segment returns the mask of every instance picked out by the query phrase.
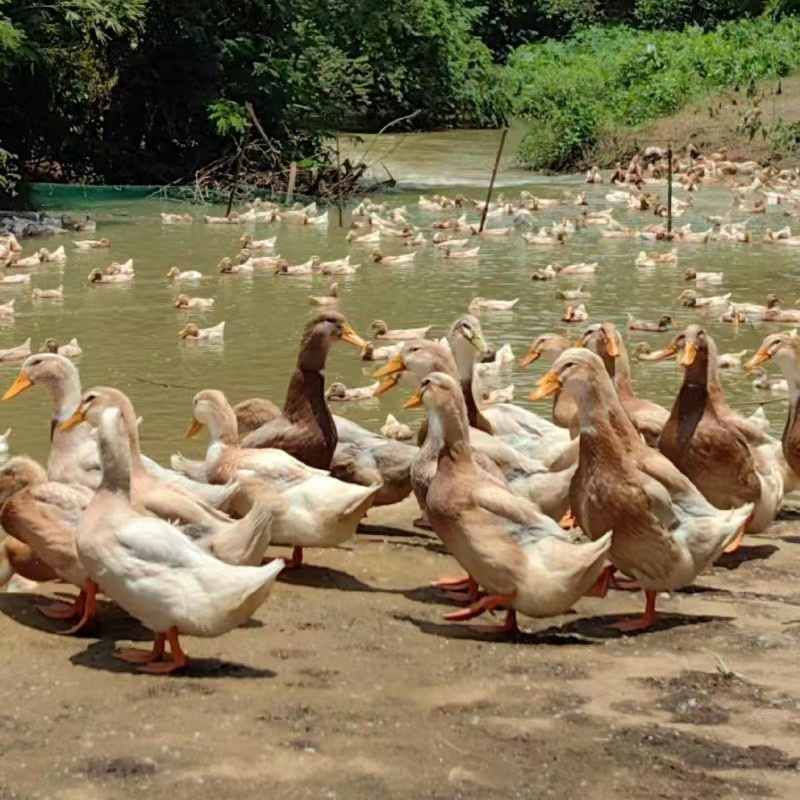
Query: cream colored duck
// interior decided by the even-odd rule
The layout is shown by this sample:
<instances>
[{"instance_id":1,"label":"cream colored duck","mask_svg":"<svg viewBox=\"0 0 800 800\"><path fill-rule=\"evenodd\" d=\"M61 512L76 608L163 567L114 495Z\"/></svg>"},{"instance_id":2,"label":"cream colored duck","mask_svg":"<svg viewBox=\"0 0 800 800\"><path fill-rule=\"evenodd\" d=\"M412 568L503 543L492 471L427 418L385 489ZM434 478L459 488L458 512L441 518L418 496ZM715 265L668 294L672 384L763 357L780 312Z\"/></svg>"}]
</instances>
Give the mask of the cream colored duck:
<instances>
[{"instance_id":1,"label":"cream colored duck","mask_svg":"<svg viewBox=\"0 0 800 800\"><path fill-rule=\"evenodd\" d=\"M583 323L589 318L589 314L584 304L574 305L570 304L565 310L562 319L563 322L572 323Z\"/></svg>"},{"instance_id":2,"label":"cream colored duck","mask_svg":"<svg viewBox=\"0 0 800 800\"><path fill-rule=\"evenodd\" d=\"M474 297L471 301L467 309L472 313L483 311L512 311L519 301L519 298L508 300L489 299L482 297Z\"/></svg>"},{"instance_id":3,"label":"cream colored duck","mask_svg":"<svg viewBox=\"0 0 800 800\"><path fill-rule=\"evenodd\" d=\"M340 298L340 287L338 283L334 282L329 285L328 294L323 296L309 296L309 301L311 305L329 307L338 305Z\"/></svg>"},{"instance_id":4,"label":"cream colored duck","mask_svg":"<svg viewBox=\"0 0 800 800\"><path fill-rule=\"evenodd\" d=\"M13 318L15 314L15 301L17 300L13 299L5 303L0 304L0 318Z\"/></svg>"},{"instance_id":5,"label":"cream colored duck","mask_svg":"<svg viewBox=\"0 0 800 800\"><path fill-rule=\"evenodd\" d=\"M83 355L83 351L78 342L77 338L73 338L66 345L58 345L57 341L52 338L48 338L42 345L39 350L40 353L56 353L67 358L78 358Z\"/></svg>"},{"instance_id":6,"label":"cream colored duck","mask_svg":"<svg viewBox=\"0 0 800 800\"><path fill-rule=\"evenodd\" d=\"M218 267L221 274L231 275L246 274L251 274L255 271L255 267L249 261L239 264L234 264L231 258L225 257L219 262Z\"/></svg>"},{"instance_id":7,"label":"cream colored duck","mask_svg":"<svg viewBox=\"0 0 800 800\"><path fill-rule=\"evenodd\" d=\"M109 407L102 412L98 428L98 438L102 464L102 481L95 496L79 522L76 538L78 554L90 577L87 583L87 609L93 606L93 593L97 587L156 634L153 649L150 653L138 651L117 651L116 658L139 665L143 671L165 675L186 666L189 660L181 649L178 636L182 634L210 637L221 635L244 623L267 598L284 563L279 558L262 567L239 567L226 564L205 552L169 523L137 513L130 504L130 453L120 411ZM170 643L171 661L163 661L166 641Z\"/></svg>"},{"instance_id":8,"label":"cream colored duck","mask_svg":"<svg viewBox=\"0 0 800 800\"><path fill-rule=\"evenodd\" d=\"M406 253L400 255L390 256L382 255L380 251L374 250L371 255L374 262L386 266L406 266L415 264L416 252Z\"/></svg>"},{"instance_id":9,"label":"cream colored duck","mask_svg":"<svg viewBox=\"0 0 800 800\"><path fill-rule=\"evenodd\" d=\"M218 216L204 215L203 219L206 224L223 225L236 225L241 224L241 220L239 216L236 212L234 212L227 216Z\"/></svg>"},{"instance_id":10,"label":"cream colored duck","mask_svg":"<svg viewBox=\"0 0 800 800\"><path fill-rule=\"evenodd\" d=\"M309 467L283 451L272 448L243 448L239 446L236 416L223 393L213 390L206 390L197 394L193 401L193 421L186 435L195 435L205 426L209 429L210 442L205 461L206 474L210 482L217 483L256 477L281 492L286 507L279 514L272 531L272 544L294 547L291 565L299 565L303 558L303 547L336 547L353 535L360 520L364 517L381 485L363 486L345 483L329 476L328 472Z\"/></svg>"},{"instance_id":11,"label":"cream colored duck","mask_svg":"<svg viewBox=\"0 0 800 800\"><path fill-rule=\"evenodd\" d=\"M718 308L727 306L729 304L731 293L718 296L708 296L704 297L698 296L694 290L686 289L675 299L681 302L684 306L692 308Z\"/></svg>"},{"instance_id":12,"label":"cream colored duck","mask_svg":"<svg viewBox=\"0 0 800 800\"><path fill-rule=\"evenodd\" d=\"M583 298L591 297L591 292L585 291L582 285L575 289L562 289L556 290L556 298L570 301L579 300Z\"/></svg>"},{"instance_id":13,"label":"cream colored duck","mask_svg":"<svg viewBox=\"0 0 800 800\"><path fill-rule=\"evenodd\" d=\"M396 344L379 347L375 347L372 342L367 342L364 346L361 353L361 360L366 361L375 362L388 361L399 353L403 346L402 342Z\"/></svg>"},{"instance_id":14,"label":"cream colored duck","mask_svg":"<svg viewBox=\"0 0 800 800\"><path fill-rule=\"evenodd\" d=\"M40 265L42 261L40 251L29 256L17 258L12 261L6 266L18 268L28 268Z\"/></svg>"},{"instance_id":15,"label":"cream colored duck","mask_svg":"<svg viewBox=\"0 0 800 800\"><path fill-rule=\"evenodd\" d=\"M380 243L381 234L379 228L366 234L357 234L352 230L347 234L346 239L347 242L355 245L376 245Z\"/></svg>"},{"instance_id":16,"label":"cream colored duck","mask_svg":"<svg viewBox=\"0 0 800 800\"><path fill-rule=\"evenodd\" d=\"M415 403L425 404L429 417L429 428L441 431L442 443L438 458L438 468L429 488L426 499L431 525L450 552L475 581L487 590L487 594L466 609L448 614L447 620L468 620L499 607L507 609L506 622L492 631L517 632L516 611L534 617L543 617L565 613L599 580L611 542L611 533L591 544L576 544L569 540L557 523L543 515L534 504L514 494L501 483L487 480L475 463L469 437L466 405L458 382L447 374L434 372L424 379Z\"/></svg>"},{"instance_id":17,"label":"cream colored duck","mask_svg":"<svg viewBox=\"0 0 800 800\"><path fill-rule=\"evenodd\" d=\"M742 365L742 360L749 350L745 349L738 352L733 352L719 355L717 359L717 369L740 369Z\"/></svg>"},{"instance_id":18,"label":"cream colored duck","mask_svg":"<svg viewBox=\"0 0 800 800\"><path fill-rule=\"evenodd\" d=\"M53 289L43 289L38 287L33 289L31 293L31 299L35 301L42 300L63 300L63 284Z\"/></svg>"},{"instance_id":19,"label":"cream colored duck","mask_svg":"<svg viewBox=\"0 0 800 800\"><path fill-rule=\"evenodd\" d=\"M98 240L79 240L73 241L73 246L78 249L82 250L97 249L105 249L111 246L110 241L106 238L102 238Z\"/></svg>"},{"instance_id":20,"label":"cream colored duck","mask_svg":"<svg viewBox=\"0 0 800 800\"><path fill-rule=\"evenodd\" d=\"M160 212L162 224L190 224L194 222L194 219L191 214L185 213L180 214L174 213Z\"/></svg>"},{"instance_id":21,"label":"cream colored duck","mask_svg":"<svg viewBox=\"0 0 800 800\"><path fill-rule=\"evenodd\" d=\"M544 228L540 228L538 232L534 233L529 232L522 235L527 244L532 245L541 245L546 246L559 245L563 245L566 237L564 233L554 234L550 233Z\"/></svg>"},{"instance_id":22,"label":"cream colored duck","mask_svg":"<svg viewBox=\"0 0 800 800\"><path fill-rule=\"evenodd\" d=\"M645 630L654 623L656 597L660 591L671 591L689 584L736 540L753 508L751 503L732 511L719 511L706 502L688 480L663 456L643 444L623 409L601 359L589 350L572 348L564 352L555 361L552 370L540 379L534 398L540 399L559 389L570 394L578 406L580 459L570 491L572 509L582 530L593 540L601 540L613 531L609 558L614 566L638 581L645 591L647 602L644 618L624 621L613 626L623 631ZM595 590L602 595L608 585L604 580Z\"/></svg>"},{"instance_id":23,"label":"cream colored duck","mask_svg":"<svg viewBox=\"0 0 800 800\"><path fill-rule=\"evenodd\" d=\"M196 270L182 270L176 266L172 266L165 275L168 279L176 281L194 281L203 279L203 274Z\"/></svg>"},{"instance_id":24,"label":"cream colored duck","mask_svg":"<svg viewBox=\"0 0 800 800\"><path fill-rule=\"evenodd\" d=\"M312 275L315 271L319 263L318 257L314 256L301 264L293 265L283 262L276 266L275 271L275 275L300 276Z\"/></svg>"},{"instance_id":25,"label":"cream colored duck","mask_svg":"<svg viewBox=\"0 0 800 800\"><path fill-rule=\"evenodd\" d=\"M397 420L392 414L388 414L385 422L380 430L381 435L391 439L403 441L411 440L414 435L411 429L408 425Z\"/></svg>"},{"instance_id":26,"label":"cream colored duck","mask_svg":"<svg viewBox=\"0 0 800 800\"><path fill-rule=\"evenodd\" d=\"M195 323L187 323L179 333L180 338L185 340L187 339L195 341L220 341L224 338L225 320L216 325L208 328L199 328Z\"/></svg>"},{"instance_id":27,"label":"cream colored duck","mask_svg":"<svg viewBox=\"0 0 800 800\"><path fill-rule=\"evenodd\" d=\"M191 297L182 293L177 296L174 304L176 309L199 310L207 310L212 308L215 302L214 298Z\"/></svg>"},{"instance_id":28,"label":"cream colored duck","mask_svg":"<svg viewBox=\"0 0 800 800\"><path fill-rule=\"evenodd\" d=\"M0 363L11 363L23 361L31 354L31 340L29 337L25 342L18 346L0 350Z\"/></svg>"},{"instance_id":29,"label":"cream colored duck","mask_svg":"<svg viewBox=\"0 0 800 800\"><path fill-rule=\"evenodd\" d=\"M370 328L375 336L375 338L387 340L401 341L425 338L429 332L432 326L430 325L423 327L411 329L389 329L387 323L382 320L376 320L371 323Z\"/></svg>"},{"instance_id":30,"label":"cream colored duck","mask_svg":"<svg viewBox=\"0 0 800 800\"><path fill-rule=\"evenodd\" d=\"M16 274L12 275L4 275L0 280L0 285L6 285L4 286L23 284L28 284L31 280L30 274Z\"/></svg>"},{"instance_id":31,"label":"cream colored duck","mask_svg":"<svg viewBox=\"0 0 800 800\"><path fill-rule=\"evenodd\" d=\"M531 280L539 281L555 280L558 276L558 271L551 265L547 265L544 269L538 270L531 275Z\"/></svg>"},{"instance_id":32,"label":"cream colored duck","mask_svg":"<svg viewBox=\"0 0 800 800\"><path fill-rule=\"evenodd\" d=\"M107 275L126 274L133 275L135 272L133 259L129 258L126 262L113 262L108 266L106 267L105 272Z\"/></svg>"},{"instance_id":33,"label":"cream colored duck","mask_svg":"<svg viewBox=\"0 0 800 800\"><path fill-rule=\"evenodd\" d=\"M379 381L368 386L351 388L346 387L342 382L336 382L331 384L325 394L326 398L330 401L355 401L359 400L372 399L379 385Z\"/></svg>"},{"instance_id":34,"label":"cream colored duck","mask_svg":"<svg viewBox=\"0 0 800 800\"><path fill-rule=\"evenodd\" d=\"M593 275L597 273L598 262L580 262L562 266L557 266L556 270L559 276L563 277L581 275Z\"/></svg>"},{"instance_id":35,"label":"cream colored duck","mask_svg":"<svg viewBox=\"0 0 800 800\"><path fill-rule=\"evenodd\" d=\"M551 363L562 352L571 346L571 342L566 337L553 333L545 333L538 336L531 344L527 353L520 361L520 366L525 367L542 358Z\"/></svg>"},{"instance_id":36,"label":"cream colored duck","mask_svg":"<svg viewBox=\"0 0 800 800\"><path fill-rule=\"evenodd\" d=\"M444 258L454 260L464 260L476 258L479 256L480 246L472 248L457 248L449 247L445 248L443 254Z\"/></svg>"},{"instance_id":37,"label":"cream colored duck","mask_svg":"<svg viewBox=\"0 0 800 800\"><path fill-rule=\"evenodd\" d=\"M685 271L683 276L685 281L693 281L697 284L718 285L723 283L724 279L724 272L699 272L692 268L690 268Z\"/></svg>"},{"instance_id":38,"label":"cream colored duck","mask_svg":"<svg viewBox=\"0 0 800 800\"><path fill-rule=\"evenodd\" d=\"M124 273L104 274L100 269L93 269L88 276L88 281L93 284L112 285L127 283L133 281L135 277L133 273Z\"/></svg>"},{"instance_id":39,"label":"cream colored duck","mask_svg":"<svg viewBox=\"0 0 800 800\"><path fill-rule=\"evenodd\" d=\"M440 236L443 238L438 238L434 237L433 242L434 247L439 250L455 249L462 248L469 243L469 239L455 239L442 234L436 234L436 236Z\"/></svg>"},{"instance_id":40,"label":"cream colored duck","mask_svg":"<svg viewBox=\"0 0 800 800\"><path fill-rule=\"evenodd\" d=\"M46 248L41 248L39 252L39 258L42 263L64 264L66 262L67 258L64 246L60 245L55 251L50 251Z\"/></svg>"},{"instance_id":41,"label":"cream colored duck","mask_svg":"<svg viewBox=\"0 0 800 800\"><path fill-rule=\"evenodd\" d=\"M260 240L254 240L251 234L247 233L242 236L240 240L243 249L247 249L251 251L273 251L276 244L277 237L273 237Z\"/></svg>"},{"instance_id":42,"label":"cream colored duck","mask_svg":"<svg viewBox=\"0 0 800 800\"><path fill-rule=\"evenodd\" d=\"M360 267L360 264L350 264L349 258L330 262L320 264L320 273L328 276L333 275L355 275Z\"/></svg>"}]
</instances>

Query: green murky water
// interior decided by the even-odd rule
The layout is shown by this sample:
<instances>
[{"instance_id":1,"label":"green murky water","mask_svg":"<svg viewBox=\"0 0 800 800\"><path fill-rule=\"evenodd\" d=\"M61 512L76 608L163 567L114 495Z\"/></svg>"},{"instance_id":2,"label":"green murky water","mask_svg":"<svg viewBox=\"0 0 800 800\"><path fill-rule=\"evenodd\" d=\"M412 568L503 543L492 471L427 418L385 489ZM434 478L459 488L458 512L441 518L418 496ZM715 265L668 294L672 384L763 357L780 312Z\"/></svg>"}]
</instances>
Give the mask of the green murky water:
<instances>
[{"instance_id":1,"label":"green murky water","mask_svg":"<svg viewBox=\"0 0 800 800\"><path fill-rule=\"evenodd\" d=\"M724 352L755 348L774 325L732 327L675 304L674 297L687 286L680 278L685 267L725 271L725 283L708 293L733 292L733 299L763 302L766 292L777 291L788 308L800 292L794 249L720 242L680 246L680 263L643 271L633 266L638 250L667 250L667 246L600 238L596 229L584 231L559 248L529 246L518 231L508 238L481 240L478 260L450 263L429 246L420 248L414 267L385 267L371 263L368 247L349 247L333 213L326 230L283 223L238 226L162 225L159 212L188 210L200 220L204 209L151 200L113 200L95 204L87 200L69 211L90 213L98 219L98 235L111 239L112 250L75 251L70 242L82 234L63 236L70 257L63 267L44 265L32 270L32 285L48 288L64 283L64 302L31 302L29 288L0 288L0 302L17 297L16 320L0 329L0 347L13 346L31 337L35 347L51 335L61 342L77 337L86 354L78 362L84 386L111 384L127 392L144 420L141 430L144 450L161 461L177 450L199 455L203 444L184 440L193 393L203 388L222 388L233 401L260 394L281 402L309 307L308 294L325 294L328 277L276 277L268 271L249 276L223 276L215 268L220 258L237 253L240 235L251 230L257 239L277 235L277 253L296 264L315 254L326 260L347 255L363 266L357 275L337 278L344 291L342 306L356 330L366 337L371 320L382 318L392 327L435 326L431 334L439 337L475 296L521 300L513 313L483 314L486 337L497 346L509 342L518 359L539 332L554 330L576 335L581 328L559 322L565 303L554 298L557 284L573 287L582 282L593 295L586 302L593 322L608 318L623 326L628 312L650 321L670 312L681 324L703 318ZM371 151L371 161L384 155L392 175L408 188L380 197L391 206L406 206L414 223L426 229L439 216L418 210L418 191L483 196L498 137L497 132L454 132L442 134L384 137ZM50 408L47 392L36 387L0 407L0 427L13 426L12 451L46 456ZM606 186L584 187L579 178L545 178L516 170L505 161L497 183L510 198L525 188L542 197L562 197L564 191L588 190L591 210L608 207ZM336 411L377 430L389 412L414 423L418 413L400 410L404 395L397 390L378 400L336 404ZM639 393L670 406L679 384L678 367L670 364L633 364ZM217 298L212 312L179 312L172 306L179 289L164 278L168 267L200 269L204 280L180 286L187 294ZM360 362L357 349L341 344L330 357L327 377L356 387L370 383L371 366ZM678 221L703 230L706 215L723 213L731 204L728 190L707 187L695 195L695 207ZM529 280L532 272L549 264L597 260L597 277L542 283ZM133 257L137 276L132 284L101 286L87 284L89 270ZM204 327L226 320L224 345L181 342L176 333L189 318ZM545 365L520 370L515 364L498 377L498 385L515 384L521 405ZM739 372L724 376L730 400L755 405L766 397ZM781 205L751 222L757 241L763 228L784 225ZM539 224L577 215L568 205L538 213ZM640 226L655 221L651 215L620 211L615 214L623 223ZM663 344L668 335L632 333L627 341ZM382 248L387 255L407 251L397 240L385 239ZM14 379L18 367L2 365L0 380L5 386ZM774 421L784 417L783 403L767 407ZM26 254L40 243L24 243ZM538 406L546 414L550 403Z\"/></svg>"}]
</instances>

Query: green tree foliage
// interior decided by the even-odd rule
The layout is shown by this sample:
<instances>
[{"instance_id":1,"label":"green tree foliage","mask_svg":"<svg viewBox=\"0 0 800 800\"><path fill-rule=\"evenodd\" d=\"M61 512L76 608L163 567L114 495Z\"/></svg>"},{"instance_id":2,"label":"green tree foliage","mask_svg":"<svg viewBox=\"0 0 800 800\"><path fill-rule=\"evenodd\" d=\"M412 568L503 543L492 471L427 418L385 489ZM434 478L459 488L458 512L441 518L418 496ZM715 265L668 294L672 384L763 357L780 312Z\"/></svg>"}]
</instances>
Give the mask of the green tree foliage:
<instances>
[{"instance_id":1,"label":"green tree foliage","mask_svg":"<svg viewBox=\"0 0 800 800\"><path fill-rule=\"evenodd\" d=\"M626 27L592 28L577 32L571 38L518 48L510 60L507 78L510 94L515 100L515 113L531 121L531 128L523 143L522 159L534 169L561 170L576 168L603 132L614 125L634 127L655 118L675 113L690 101L714 89L747 84L754 80L785 75L800 64L800 20L792 16L778 21L765 17L725 23L707 33L697 26L683 31L639 31Z\"/></svg>"}]
</instances>

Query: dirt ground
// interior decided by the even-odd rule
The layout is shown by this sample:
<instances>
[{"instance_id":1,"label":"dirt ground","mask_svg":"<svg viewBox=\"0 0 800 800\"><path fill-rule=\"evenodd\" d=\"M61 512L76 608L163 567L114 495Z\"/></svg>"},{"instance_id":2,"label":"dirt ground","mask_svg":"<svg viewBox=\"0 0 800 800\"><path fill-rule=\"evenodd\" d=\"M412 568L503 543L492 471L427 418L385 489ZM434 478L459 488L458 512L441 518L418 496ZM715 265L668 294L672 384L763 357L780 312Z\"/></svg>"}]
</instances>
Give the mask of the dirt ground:
<instances>
[{"instance_id":1,"label":"dirt ground","mask_svg":"<svg viewBox=\"0 0 800 800\"><path fill-rule=\"evenodd\" d=\"M149 633L113 606L104 604L97 630L81 638L66 638L34 609L39 597L23 594L0 595L0 799L98 800L150 796L192 800L255 798L357 800L509 798L696 800L800 797L800 584L800 521L778 521L766 535L754 537L690 589L658 600L662 618L654 631L626 637L606 628L607 623L643 608L642 594L614 590L605 600L585 599L575 614L549 620L520 619L526 632L514 640L487 637L441 619L450 606L427 583L458 570L435 537L408 528L415 508L410 502L372 512L351 549L307 551L309 565L285 575L272 597L248 625L216 640L185 639L185 648L196 660L185 675L153 678L111 658L115 644L150 639Z\"/></svg>"}]
</instances>

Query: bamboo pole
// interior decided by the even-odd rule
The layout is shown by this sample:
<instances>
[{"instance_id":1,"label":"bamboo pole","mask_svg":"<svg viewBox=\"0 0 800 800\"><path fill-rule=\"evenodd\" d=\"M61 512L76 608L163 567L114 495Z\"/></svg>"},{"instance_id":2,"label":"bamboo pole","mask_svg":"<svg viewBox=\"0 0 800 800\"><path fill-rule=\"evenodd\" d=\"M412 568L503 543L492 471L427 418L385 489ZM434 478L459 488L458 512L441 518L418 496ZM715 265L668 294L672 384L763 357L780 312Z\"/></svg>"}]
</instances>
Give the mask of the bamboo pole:
<instances>
[{"instance_id":1,"label":"bamboo pole","mask_svg":"<svg viewBox=\"0 0 800 800\"><path fill-rule=\"evenodd\" d=\"M338 224L340 228L343 227L342 194L342 180L341 167L340 144L339 135L337 132L336 139L336 156L337 178L337 198L338 220Z\"/></svg>"},{"instance_id":2,"label":"bamboo pole","mask_svg":"<svg viewBox=\"0 0 800 800\"><path fill-rule=\"evenodd\" d=\"M297 161L291 161L290 165L288 182L286 196L286 204L290 205L292 201L297 175Z\"/></svg>"},{"instance_id":3,"label":"bamboo pole","mask_svg":"<svg viewBox=\"0 0 800 800\"><path fill-rule=\"evenodd\" d=\"M502 132L492 172L485 205L483 210L479 227L479 233L483 232L487 216L489 205L491 201L494 185L502 154L506 137L508 132L506 127Z\"/></svg>"},{"instance_id":4,"label":"bamboo pole","mask_svg":"<svg viewBox=\"0 0 800 800\"><path fill-rule=\"evenodd\" d=\"M232 207L236 190L237 190L241 171L241 164L249 138L250 125L245 130L237 157L234 173L233 181L229 197L225 216L229 217Z\"/></svg>"},{"instance_id":5,"label":"bamboo pole","mask_svg":"<svg viewBox=\"0 0 800 800\"><path fill-rule=\"evenodd\" d=\"M672 184L673 180L673 157L672 144L670 143L667 148L668 168L667 202L667 229L668 233L672 233L672 202L673 188Z\"/></svg>"}]
</instances>

